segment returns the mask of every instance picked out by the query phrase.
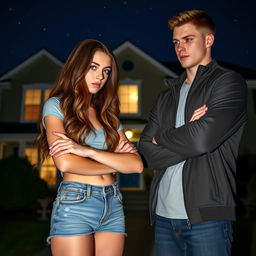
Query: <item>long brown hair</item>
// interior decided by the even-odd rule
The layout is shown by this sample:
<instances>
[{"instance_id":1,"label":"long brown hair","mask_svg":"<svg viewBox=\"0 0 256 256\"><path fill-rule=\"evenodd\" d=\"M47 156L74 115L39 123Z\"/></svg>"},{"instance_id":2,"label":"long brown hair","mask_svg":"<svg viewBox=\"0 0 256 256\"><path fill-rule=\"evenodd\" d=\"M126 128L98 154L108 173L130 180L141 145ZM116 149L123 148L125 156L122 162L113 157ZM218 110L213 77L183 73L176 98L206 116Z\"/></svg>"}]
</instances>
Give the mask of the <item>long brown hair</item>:
<instances>
[{"instance_id":1,"label":"long brown hair","mask_svg":"<svg viewBox=\"0 0 256 256\"><path fill-rule=\"evenodd\" d=\"M99 121L104 129L106 137L106 146L108 151L114 151L119 141L119 135L117 131L119 124L118 116L120 112L119 108L118 89L119 76L118 68L115 57L111 51L106 45L99 41L90 39L83 41L74 48L59 75L54 87L51 92L49 97L58 97L60 100L60 107L64 117L63 123L66 134L69 137L79 144L83 144L90 132L94 132L92 124L88 117L88 109L91 105L95 108L96 114ZM111 68L111 72L105 84L101 90L95 94L91 94L85 84L85 78L96 51L101 51L107 54L111 59L112 66ZM40 129L41 133L36 140L41 156L41 162L49 155L46 133L41 120L40 125Z\"/></svg>"}]
</instances>

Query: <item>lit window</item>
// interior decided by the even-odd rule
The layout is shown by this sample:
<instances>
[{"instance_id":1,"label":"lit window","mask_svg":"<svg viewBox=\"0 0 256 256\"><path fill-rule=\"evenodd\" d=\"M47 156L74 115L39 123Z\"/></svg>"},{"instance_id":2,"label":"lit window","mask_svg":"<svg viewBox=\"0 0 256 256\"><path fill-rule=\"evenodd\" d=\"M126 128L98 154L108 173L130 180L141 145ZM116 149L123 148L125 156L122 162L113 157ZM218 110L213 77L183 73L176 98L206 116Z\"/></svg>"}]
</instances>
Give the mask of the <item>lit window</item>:
<instances>
[{"instance_id":1,"label":"lit window","mask_svg":"<svg viewBox=\"0 0 256 256\"><path fill-rule=\"evenodd\" d=\"M44 103L49 97L49 95L51 91L51 89L27 89L25 90L24 105L24 109L23 120L26 121L38 121L40 117L42 104L42 100Z\"/></svg>"},{"instance_id":2,"label":"lit window","mask_svg":"<svg viewBox=\"0 0 256 256\"><path fill-rule=\"evenodd\" d=\"M138 112L139 107L138 104L138 97L139 99L138 93L139 95L138 85L122 85L124 84L120 85L118 93L120 102L120 110L121 114L137 114Z\"/></svg>"},{"instance_id":3,"label":"lit window","mask_svg":"<svg viewBox=\"0 0 256 256\"><path fill-rule=\"evenodd\" d=\"M56 168L53 161L51 157L48 157L43 163L41 166L40 171L40 178L41 178L47 182L47 184L51 185L55 185L56 183ZM34 165L38 163L38 150L35 148L26 148L25 151L25 155L28 159L31 164Z\"/></svg>"},{"instance_id":4,"label":"lit window","mask_svg":"<svg viewBox=\"0 0 256 256\"><path fill-rule=\"evenodd\" d=\"M37 121L39 118L41 106L41 90L39 89L27 89L25 93L25 97L24 116L24 120L29 121Z\"/></svg>"},{"instance_id":5,"label":"lit window","mask_svg":"<svg viewBox=\"0 0 256 256\"><path fill-rule=\"evenodd\" d=\"M48 185L55 185L56 183L56 167L55 167L53 159L50 157L48 157L43 163L41 167L40 173L40 177L46 181Z\"/></svg>"},{"instance_id":6,"label":"lit window","mask_svg":"<svg viewBox=\"0 0 256 256\"><path fill-rule=\"evenodd\" d=\"M26 148L25 151L25 155L28 159L31 164L34 165L38 163L38 153L37 149L33 148Z\"/></svg>"}]
</instances>

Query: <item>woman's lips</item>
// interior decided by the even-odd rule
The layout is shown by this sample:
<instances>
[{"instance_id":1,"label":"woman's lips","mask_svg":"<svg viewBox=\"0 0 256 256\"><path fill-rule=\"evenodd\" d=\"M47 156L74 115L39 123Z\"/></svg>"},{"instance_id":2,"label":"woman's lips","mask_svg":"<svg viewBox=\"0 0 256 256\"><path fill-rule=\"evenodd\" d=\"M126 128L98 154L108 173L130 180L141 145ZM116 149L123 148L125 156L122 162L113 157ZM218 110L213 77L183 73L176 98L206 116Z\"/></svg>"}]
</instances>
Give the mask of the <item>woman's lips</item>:
<instances>
[{"instance_id":1,"label":"woman's lips","mask_svg":"<svg viewBox=\"0 0 256 256\"><path fill-rule=\"evenodd\" d=\"M101 83L92 83L93 86L97 88L100 88Z\"/></svg>"}]
</instances>

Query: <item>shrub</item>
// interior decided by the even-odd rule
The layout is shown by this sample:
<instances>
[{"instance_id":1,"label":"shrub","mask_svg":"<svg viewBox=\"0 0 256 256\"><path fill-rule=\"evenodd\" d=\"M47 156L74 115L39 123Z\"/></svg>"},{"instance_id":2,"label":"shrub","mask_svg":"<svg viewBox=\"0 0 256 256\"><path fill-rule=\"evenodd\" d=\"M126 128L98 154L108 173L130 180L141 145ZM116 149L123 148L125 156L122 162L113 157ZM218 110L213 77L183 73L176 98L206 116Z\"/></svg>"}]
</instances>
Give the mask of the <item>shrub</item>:
<instances>
[{"instance_id":1,"label":"shrub","mask_svg":"<svg viewBox=\"0 0 256 256\"><path fill-rule=\"evenodd\" d=\"M19 158L15 156L11 156L0 161L0 193L2 197L0 201L0 208L10 210L27 207L32 205L39 199L44 197L48 195L48 188L46 182L42 180L39 176L39 171L30 164L26 158Z\"/></svg>"}]
</instances>

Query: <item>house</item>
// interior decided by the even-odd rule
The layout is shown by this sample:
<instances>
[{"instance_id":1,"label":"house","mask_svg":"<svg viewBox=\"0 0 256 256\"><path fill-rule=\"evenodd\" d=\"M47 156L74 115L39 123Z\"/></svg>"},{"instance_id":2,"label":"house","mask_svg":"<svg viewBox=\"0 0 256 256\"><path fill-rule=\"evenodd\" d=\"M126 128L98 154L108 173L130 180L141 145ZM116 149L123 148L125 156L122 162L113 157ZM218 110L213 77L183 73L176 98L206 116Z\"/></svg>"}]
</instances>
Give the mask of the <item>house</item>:
<instances>
[{"instance_id":1,"label":"house","mask_svg":"<svg viewBox=\"0 0 256 256\"><path fill-rule=\"evenodd\" d=\"M36 164L39 160L39 156L36 148L33 143L38 134L37 121L40 116L42 105L47 98L59 72L63 65L63 62L59 60L50 53L43 49L29 58L12 70L3 75L0 79L0 160L15 153L20 157L27 157L32 164ZM120 83L119 94L121 105L121 113L120 118L127 134L131 141L136 144L145 125L153 101L158 93L166 88L164 82L166 77L176 77L177 75L164 65L157 61L127 40L114 51L120 70ZM52 159L50 158L44 162L40 168L40 176L51 186L56 186L60 178ZM144 185L143 174L130 174L128 175L119 175L120 187L128 189L144 189Z\"/></svg>"},{"instance_id":2,"label":"house","mask_svg":"<svg viewBox=\"0 0 256 256\"><path fill-rule=\"evenodd\" d=\"M38 134L37 121L40 115L41 109L44 102L47 98L59 72L64 63L47 51L43 49L32 56L16 67L5 74L0 79L0 160L13 154L23 157L27 157L32 164L36 164L39 159L39 155L33 143ZM126 41L114 50L120 70L120 85L119 94L121 105L121 113L120 118L127 135L132 142L136 144L145 125L153 102L156 97L162 90L166 89L165 80L168 77L176 77L181 70L177 63L160 63L147 54L130 42ZM219 64L238 71L247 79L248 91L248 114L249 120L244 133L240 148L240 155L248 154L256 155L256 138L255 134L256 116L256 74L255 70L251 70L224 63ZM131 174L127 175L121 174L119 176L120 187L124 189L144 189L147 172L141 174ZM44 162L40 168L40 176L51 186L56 186L60 180L59 171L58 173L51 158Z\"/></svg>"},{"instance_id":3,"label":"house","mask_svg":"<svg viewBox=\"0 0 256 256\"><path fill-rule=\"evenodd\" d=\"M244 132L240 147L240 155L256 155L256 138L255 134L256 130L256 80L252 78L256 76L256 71L254 71L254 76L246 80L248 88L248 109L247 107L248 113L248 121L246 126ZM246 78L246 73L245 76Z\"/></svg>"}]
</instances>

